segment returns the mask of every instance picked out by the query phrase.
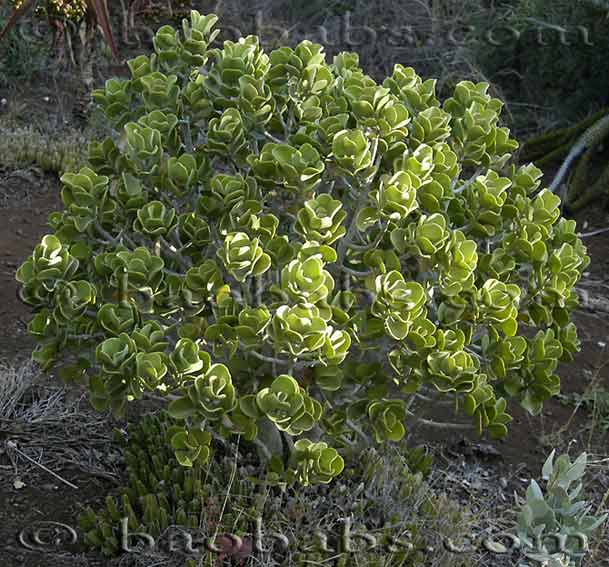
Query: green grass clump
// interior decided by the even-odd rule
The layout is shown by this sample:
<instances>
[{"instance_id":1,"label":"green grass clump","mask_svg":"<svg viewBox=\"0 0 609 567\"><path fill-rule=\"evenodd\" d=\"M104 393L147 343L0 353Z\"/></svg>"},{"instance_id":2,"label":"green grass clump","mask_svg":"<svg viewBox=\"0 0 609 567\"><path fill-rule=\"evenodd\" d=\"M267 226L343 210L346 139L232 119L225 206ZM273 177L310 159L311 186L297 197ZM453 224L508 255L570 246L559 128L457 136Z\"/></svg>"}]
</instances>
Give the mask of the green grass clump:
<instances>
[{"instance_id":1,"label":"green grass clump","mask_svg":"<svg viewBox=\"0 0 609 567\"><path fill-rule=\"evenodd\" d=\"M609 391L603 388L599 388L581 393L576 393L562 394L559 399L563 404L571 406L580 407L588 412L592 417L593 422L599 426L601 430L605 432L609 431Z\"/></svg>"}]
</instances>

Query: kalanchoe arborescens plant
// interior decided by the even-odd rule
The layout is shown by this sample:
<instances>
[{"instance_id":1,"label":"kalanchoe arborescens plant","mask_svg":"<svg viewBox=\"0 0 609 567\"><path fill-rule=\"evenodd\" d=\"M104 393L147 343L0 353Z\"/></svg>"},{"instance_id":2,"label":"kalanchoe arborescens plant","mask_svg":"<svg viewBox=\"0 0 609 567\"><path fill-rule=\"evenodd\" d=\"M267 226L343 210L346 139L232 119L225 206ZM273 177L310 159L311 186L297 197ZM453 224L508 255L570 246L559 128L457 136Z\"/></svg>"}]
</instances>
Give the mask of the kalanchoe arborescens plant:
<instances>
[{"instance_id":1,"label":"kalanchoe arborescens plant","mask_svg":"<svg viewBox=\"0 0 609 567\"><path fill-rule=\"evenodd\" d=\"M486 83L459 82L452 97L440 104L432 80L422 81L412 69L398 65L381 86L362 72L356 54L342 53L327 63L322 47L307 41L266 54L255 36L213 47L215 17L193 12L180 34L165 25L154 38L155 53L130 61L131 79L112 79L94 95L115 135L90 145L89 167L63 177L65 210L50 216L52 230L18 271L23 297L36 311L29 330L41 341L33 356L46 368L63 362L65 376L88 376L94 406L122 411L127 401L148 395L166 400L169 412L183 423L172 444L185 465L207 457L211 437L238 435L257 444L261 454L283 458L291 479L327 482L343 469L343 456L367 442L395 442L405 437L414 423L446 427L425 417L424 406L448 397L469 424L495 437L505 436L510 419L508 400L536 415L545 400L559 392L558 360L568 360L579 346L570 314L577 302L574 286L589 261L573 222L560 218L559 198L541 186L541 171L532 165L517 167L509 163L517 144L499 124L501 102L489 96Z\"/></svg>"}]
</instances>

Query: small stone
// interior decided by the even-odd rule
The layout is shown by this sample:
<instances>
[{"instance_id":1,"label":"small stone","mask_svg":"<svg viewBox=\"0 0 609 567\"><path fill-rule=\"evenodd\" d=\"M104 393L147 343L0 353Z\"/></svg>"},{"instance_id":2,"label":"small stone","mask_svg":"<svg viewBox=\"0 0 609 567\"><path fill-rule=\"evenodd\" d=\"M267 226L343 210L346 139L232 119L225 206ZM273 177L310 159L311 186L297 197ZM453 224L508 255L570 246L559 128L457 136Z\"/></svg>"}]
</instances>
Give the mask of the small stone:
<instances>
[{"instance_id":1,"label":"small stone","mask_svg":"<svg viewBox=\"0 0 609 567\"><path fill-rule=\"evenodd\" d=\"M20 236L24 236L24 231L21 229L17 229L16 232L17 235Z\"/></svg>"},{"instance_id":2,"label":"small stone","mask_svg":"<svg viewBox=\"0 0 609 567\"><path fill-rule=\"evenodd\" d=\"M44 96L43 99L43 101L48 103L50 101L50 97L48 96Z\"/></svg>"},{"instance_id":3,"label":"small stone","mask_svg":"<svg viewBox=\"0 0 609 567\"><path fill-rule=\"evenodd\" d=\"M602 348L606 347L606 343L603 341L599 341L598 340L597 345Z\"/></svg>"},{"instance_id":4,"label":"small stone","mask_svg":"<svg viewBox=\"0 0 609 567\"><path fill-rule=\"evenodd\" d=\"M6 98L2 98L0 101L0 105L2 106L6 106L8 103L7 99Z\"/></svg>"},{"instance_id":5,"label":"small stone","mask_svg":"<svg viewBox=\"0 0 609 567\"><path fill-rule=\"evenodd\" d=\"M24 482L19 478L16 478L13 483L13 485L16 490L20 490L26 486Z\"/></svg>"}]
</instances>

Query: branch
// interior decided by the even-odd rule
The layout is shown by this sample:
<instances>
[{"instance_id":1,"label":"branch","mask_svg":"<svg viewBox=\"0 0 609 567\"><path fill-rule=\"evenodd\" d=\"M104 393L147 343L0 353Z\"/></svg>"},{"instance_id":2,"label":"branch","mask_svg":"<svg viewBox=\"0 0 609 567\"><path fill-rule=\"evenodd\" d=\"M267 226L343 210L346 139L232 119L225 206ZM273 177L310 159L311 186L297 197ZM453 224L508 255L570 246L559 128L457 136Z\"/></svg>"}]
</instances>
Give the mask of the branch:
<instances>
[{"instance_id":1,"label":"branch","mask_svg":"<svg viewBox=\"0 0 609 567\"><path fill-rule=\"evenodd\" d=\"M114 246L118 246L120 242L107 231L102 227L99 221L95 221L95 230L102 236L111 244Z\"/></svg>"},{"instance_id":2,"label":"branch","mask_svg":"<svg viewBox=\"0 0 609 567\"><path fill-rule=\"evenodd\" d=\"M350 420L346 420L346 425L348 425L364 442L367 446L373 445L372 444L372 442L369 436L363 432L363 430L352 421Z\"/></svg>"},{"instance_id":3,"label":"branch","mask_svg":"<svg viewBox=\"0 0 609 567\"><path fill-rule=\"evenodd\" d=\"M354 448L356 445L356 443L348 438L346 435L340 435L340 439L351 448Z\"/></svg>"},{"instance_id":4,"label":"branch","mask_svg":"<svg viewBox=\"0 0 609 567\"><path fill-rule=\"evenodd\" d=\"M461 193L476 181L477 177L481 175L483 170L482 168L478 168L474 173L462 186L457 189L453 190L454 195L458 195Z\"/></svg>"},{"instance_id":5,"label":"branch","mask_svg":"<svg viewBox=\"0 0 609 567\"><path fill-rule=\"evenodd\" d=\"M416 393L413 395L413 399L418 399L423 401L427 403L432 403L438 405L443 405L447 406L450 405L454 405L454 401L449 399L433 398L420 393ZM410 406L407 406L408 410Z\"/></svg>"},{"instance_id":6,"label":"branch","mask_svg":"<svg viewBox=\"0 0 609 567\"><path fill-rule=\"evenodd\" d=\"M550 192L556 192L562 182L574 160L589 147L598 143L606 137L609 129L609 115L607 115L597 121L584 132L576 143L572 147L570 151L555 177L549 188Z\"/></svg>"},{"instance_id":7,"label":"branch","mask_svg":"<svg viewBox=\"0 0 609 567\"><path fill-rule=\"evenodd\" d=\"M94 339L99 339L104 338L107 336L105 334L101 333L96 333L94 334L79 334L69 335L71 334L66 335L66 339L69 340L75 340L84 341Z\"/></svg>"},{"instance_id":8,"label":"branch","mask_svg":"<svg viewBox=\"0 0 609 567\"><path fill-rule=\"evenodd\" d=\"M167 268L164 268L163 271L168 274L171 275L182 277L185 275L185 274L171 270Z\"/></svg>"},{"instance_id":9,"label":"branch","mask_svg":"<svg viewBox=\"0 0 609 567\"><path fill-rule=\"evenodd\" d=\"M357 277L366 277L372 274L373 273L371 269L369 269L365 271L360 271L354 270L345 266L342 264L339 265L340 270L349 275L351 275Z\"/></svg>"},{"instance_id":10,"label":"branch","mask_svg":"<svg viewBox=\"0 0 609 567\"><path fill-rule=\"evenodd\" d=\"M21 456L30 462L53 476L70 487L74 489L78 489L79 487L70 482L40 463L39 463L17 448L17 444L13 441L7 440L6 444L7 448L12 450L16 452Z\"/></svg>"},{"instance_id":11,"label":"branch","mask_svg":"<svg viewBox=\"0 0 609 567\"><path fill-rule=\"evenodd\" d=\"M282 140L274 136L270 133L266 131L264 131L264 136L273 142L277 144L283 144L286 143Z\"/></svg>"},{"instance_id":12,"label":"branch","mask_svg":"<svg viewBox=\"0 0 609 567\"><path fill-rule=\"evenodd\" d=\"M289 366L293 363L289 360L272 357L266 356L262 354L252 350L246 350L247 353L264 362L267 362L272 364L276 364L284 366ZM244 347L243 343L241 343Z\"/></svg>"},{"instance_id":13,"label":"branch","mask_svg":"<svg viewBox=\"0 0 609 567\"><path fill-rule=\"evenodd\" d=\"M318 362L313 360L307 361L301 361L295 362L292 360L283 359L264 355L256 351L252 350L247 350L247 345L240 341L240 344L247 354L250 354L259 360L275 365L285 366L290 367L297 369L316 366Z\"/></svg>"},{"instance_id":14,"label":"branch","mask_svg":"<svg viewBox=\"0 0 609 567\"><path fill-rule=\"evenodd\" d=\"M438 429L466 430L474 429L474 426L470 424L455 423L447 422L437 422L432 420L420 418L416 420L416 423L426 426Z\"/></svg>"},{"instance_id":15,"label":"branch","mask_svg":"<svg viewBox=\"0 0 609 567\"><path fill-rule=\"evenodd\" d=\"M258 448L260 449L266 459L269 461L272 459L272 455L268 448L266 446L260 439L256 438L254 438L251 442Z\"/></svg>"},{"instance_id":16,"label":"branch","mask_svg":"<svg viewBox=\"0 0 609 567\"><path fill-rule=\"evenodd\" d=\"M290 455L294 452L295 448L294 443L291 437L288 433L284 432L281 432L281 436L283 440L283 441L287 446L289 450Z\"/></svg>"},{"instance_id":17,"label":"branch","mask_svg":"<svg viewBox=\"0 0 609 567\"><path fill-rule=\"evenodd\" d=\"M338 245L338 256L337 265L343 265L348 245L352 243L353 237L357 229L356 222L357 213L363 206L369 194L360 186L356 204L354 210L349 227L346 234L340 241ZM350 186L350 184L345 180L346 184Z\"/></svg>"},{"instance_id":18,"label":"branch","mask_svg":"<svg viewBox=\"0 0 609 567\"><path fill-rule=\"evenodd\" d=\"M185 148L188 153L193 153L193 143L190 125L190 120L186 119L178 121L183 125L183 131L184 135L183 137Z\"/></svg>"},{"instance_id":19,"label":"branch","mask_svg":"<svg viewBox=\"0 0 609 567\"><path fill-rule=\"evenodd\" d=\"M181 398L180 397L180 396L168 394L167 396L160 396L153 394L144 392L144 397L156 401L165 402L163 403L174 401Z\"/></svg>"},{"instance_id":20,"label":"branch","mask_svg":"<svg viewBox=\"0 0 609 567\"><path fill-rule=\"evenodd\" d=\"M192 265L192 261L179 253L174 248L165 238L161 236L159 240L163 245L162 251L166 253L170 257L176 261L184 270L188 270Z\"/></svg>"},{"instance_id":21,"label":"branch","mask_svg":"<svg viewBox=\"0 0 609 567\"><path fill-rule=\"evenodd\" d=\"M122 241L124 240L128 245L134 249L137 248L137 245L123 230L118 234L117 239L118 239Z\"/></svg>"},{"instance_id":22,"label":"branch","mask_svg":"<svg viewBox=\"0 0 609 567\"><path fill-rule=\"evenodd\" d=\"M605 227L605 228L598 229L590 232L584 233L580 233L579 236L581 238L586 238L591 237L602 234L608 232L609 232L609 227Z\"/></svg>"},{"instance_id":23,"label":"branch","mask_svg":"<svg viewBox=\"0 0 609 567\"><path fill-rule=\"evenodd\" d=\"M350 243L350 247L355 250L359 251L363 251L372 250L376 249L382 240L386 233L388 228L388 223L384 222L381 229L379 233L373 242L370 242L364 245L355 244L354 242Z\"/></svg>"}]
</instances>

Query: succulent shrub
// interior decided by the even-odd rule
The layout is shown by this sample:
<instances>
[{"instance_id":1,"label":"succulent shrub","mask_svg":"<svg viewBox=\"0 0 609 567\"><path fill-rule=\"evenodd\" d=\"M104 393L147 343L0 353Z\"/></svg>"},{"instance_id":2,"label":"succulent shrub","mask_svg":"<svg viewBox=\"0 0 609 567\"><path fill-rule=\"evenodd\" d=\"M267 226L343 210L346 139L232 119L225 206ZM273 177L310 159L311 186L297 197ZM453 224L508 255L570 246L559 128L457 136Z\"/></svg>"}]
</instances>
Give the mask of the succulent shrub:
<instances>
[{"instance_id":1,"label":"succulent shrub","mask_svg":"<svg viewBox=\"0 0 609 567\"><path fill-rule=\"evenodd\" d=\"M555 460L555 451L551 452L542 469L542 478L545 482L545 492L535 480L531 481L520 507L518 517L517 536L528 560L533 560L535 564L551 567L568 567L580 564L582 559L589 550L589 539L607 519L607 514L599 515L592 514L592 504L585 499L583 491L584 485L583 481L587 464L587 456L584 452L572 463L568 455L561 455ZM529 563L520 563L521 567L528 567Z\"/></svg>"},{"instance_id":2,"label":"succulent shrub","mask_svg":"<svg viewBox=\"0 0 609 567\"><path fill-rule=\"evenodd\" d=\"M305 483L329 481L343 470L343 456L366 443L396 442L441 398L453 403L478 430L500 438L508 432L508 399L537 415L545 400L559 392L558 362L569 359L579 346L570 314L578 302L574 286L589 261L573 222L560 217L560 198L541 186L541 171L533 165L515 166L509 162L517 143L499 123L502 103L488 94L486 83L461 82L443 104L434 96L434 80L423 81L412 69L398 65L381 86L363 72L354 53L342 53L327 63L322 46L307 41L265 53L254 35L213 48L215 16L193 13L180 32L164 25L154 37L154 53L130 60L131 79L111 79L94 94L115 134L90 144L88 166L62 177L64 210L50 215L51 230L17 272L22 298L35 308L28 330L40 341L34 358L46 368L61 364L63 376L87 380L94 407L122 412L127 402L151 395L166 402L169 413L183 424L170 441L180 462L188 467L208 457L212 437L240 436L257 444L262 455L285 460L287 477Z\"/></svg>"}]
</instances>

